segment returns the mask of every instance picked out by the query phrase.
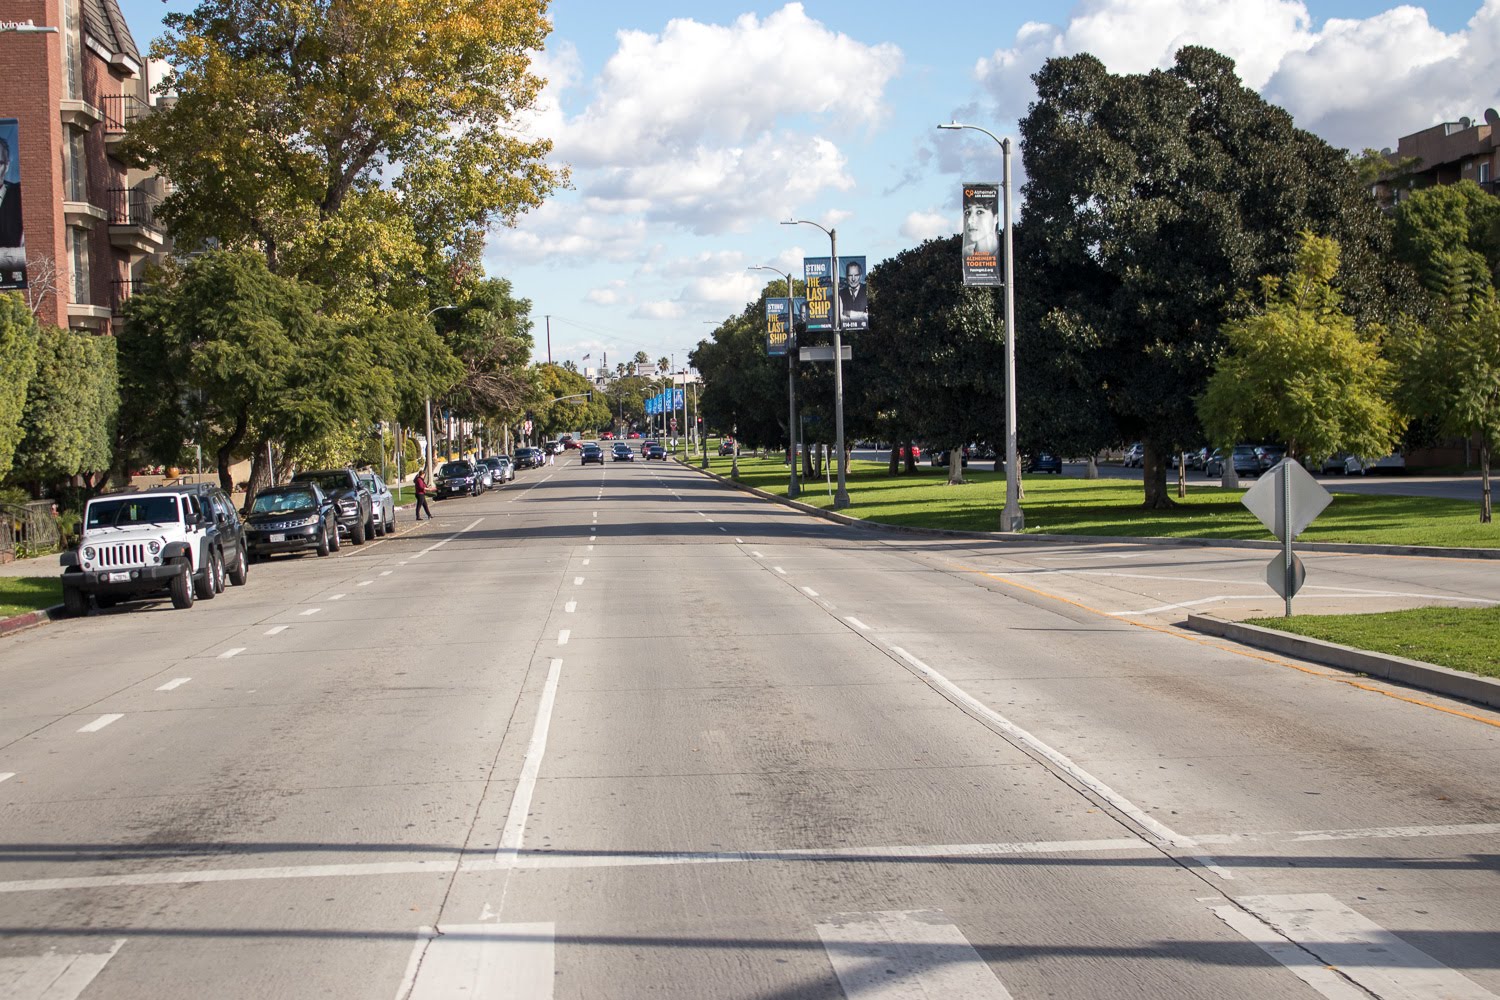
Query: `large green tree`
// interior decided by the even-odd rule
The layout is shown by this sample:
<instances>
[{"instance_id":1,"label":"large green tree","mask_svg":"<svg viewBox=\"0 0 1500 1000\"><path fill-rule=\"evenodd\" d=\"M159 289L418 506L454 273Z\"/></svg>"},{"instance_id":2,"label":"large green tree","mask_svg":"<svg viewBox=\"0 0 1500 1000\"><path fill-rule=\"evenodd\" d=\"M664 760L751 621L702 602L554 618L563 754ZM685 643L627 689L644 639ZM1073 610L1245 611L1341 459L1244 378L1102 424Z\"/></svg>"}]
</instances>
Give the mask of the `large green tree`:
<instances>
[{"instance_id":1,"label":"large green tree","mask_svg":"<svg viewBox=\"0 0 1500 1000\"><path fill-rule=\"evenodd\" d=\"M274 269L312 279L359 300L361 288L398 297L418 277L447 294L474 274L487 229L539 204L566 176L544 162L551 142L525 135L517 120L533 106L543 82L530 68L550 29L543 0L201 0L191 12L169 14L151 54L170 67L160 86L177 99L132 125L128 147L132 155L160 170L174 189L160 210L182 247L213 241L225 246L255 245Z\"/></svg>"},{"instance_id":2,"label":"large green tree","mask_svg":"<svg viewBox=\"0 0 1500 1000\"><path fill-rule=\"evenodd\" d=\"M22 436L21 422L28 388L36 369L36 357L39 329L20 292L0 293L0 480L10 471L16 447Z\"/></svg>"},{"instance_id":3,"label":"large green tree","mask_svg":"<svg viewBox=\"0 0 1500 1000\"><path fill-rule=\"evenodd\" d=\"M1415 271L1429 291L1440 292L1442 284L1452 267L1451 255L1458 253L1471 256L1474 262L1465 265L1465 271L1476 277L1484 277L1490 285L1500 276L1500 200L1487 193L1471 180L1449 185L1440 185L1414 191L1400 202L1395 211L1394 249L1398 257Z\"/></svg>"},{"instance_id":4,"label":"large green tree","mask_svg":"<svg viewBox=\"0 0 1500 1000\"><path fill-rule=\"evenodd\" d=\"M535 391L535 371L529 366L533 343L529 300L514 297L510 281L494 278L477 283L464 300L432 314L444 342L458 362L458 376L441 395L442 405L462 415L511 423L519 419Z\"/></svg>"},{"instance_id":5,"label":"large green tree","mask_svg":"<svg viewBox=\"0 0 1500 1000\"><path fill-rule=\"evenodd\" d=\"M44 327L37 342L35 372L27 386L20 442L15 450L12 477L30 484L34 489L80 476L90 479L111 469L119 401L115 338Z\"/></svg>"},{"instance_id":6,"label":"large green tree","mask_svg":"<svg viewBox=\"0 0 1500 1000\"><path fill-rule=\"evenodd\" d=\"M1171 68L1146 74L1114 75L1092 55L1050 59L1034 77L1038 96L1020 126L1028 178L1016 284L1036 328L1023 330L1019 349L1026 365L1048 365L1054 407L1078 407L1106 437L1092 446L1137 439L1146 444L1144 499L1147 507L1170 507L1165 481L1167 455L1202 440L1194 405L1223 346L1222 323L1231 316L1237 290L1252 288L1259 275L1290 272L1300 230L1327 233L1345 249L1338 278L1350 312L1361 322L1388 319L1389 230L1342 151L1295 127L1290 116L1241 84L1230 58L1202 47L1180 49Z\"/></svg>"},{"instance_id":7,"label":"large green tree","mask_svg":"<svg viewBox=\"0 0 1500 1000\"><path fill-rule=\"evenodd\" d=\"M1198 405L1202 423L1214 443L1226 446L1245 439L1277 439L1286 441L1289 457L1321 459L1339 449L1367 456L1388 454L1399 439L1404 423L1393 402L1395 383L1393 365L1381 356L1382 327L1357 329L1332 281L1339 267L1339 247L1334 241L1306 233L1302 238L1295 270L1285 279L1269 275L1262 279L1262 301L1247 314L1224 325L1227 346Z\"/></svg>"}]
</instances>

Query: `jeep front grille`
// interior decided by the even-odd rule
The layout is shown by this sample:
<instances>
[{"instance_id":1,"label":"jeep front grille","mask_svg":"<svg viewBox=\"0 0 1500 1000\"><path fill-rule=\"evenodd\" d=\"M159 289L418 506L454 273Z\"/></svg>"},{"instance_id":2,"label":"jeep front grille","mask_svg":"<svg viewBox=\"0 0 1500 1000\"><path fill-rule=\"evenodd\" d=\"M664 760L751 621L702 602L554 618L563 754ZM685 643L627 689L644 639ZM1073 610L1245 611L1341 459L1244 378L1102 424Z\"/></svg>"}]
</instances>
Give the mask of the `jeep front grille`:
<instances>
[{"instance_id":1,"label":"jeep front grille","mask_svg":"<svg viewBox=\"0 0 1500 1000\"><path fill-rule=\"evenodd\" d=\"M141 543L121 543L97 546L98 564L101 568L136 567L145 565L147 561L145 544Z\"/></svg>"}]
</instances>

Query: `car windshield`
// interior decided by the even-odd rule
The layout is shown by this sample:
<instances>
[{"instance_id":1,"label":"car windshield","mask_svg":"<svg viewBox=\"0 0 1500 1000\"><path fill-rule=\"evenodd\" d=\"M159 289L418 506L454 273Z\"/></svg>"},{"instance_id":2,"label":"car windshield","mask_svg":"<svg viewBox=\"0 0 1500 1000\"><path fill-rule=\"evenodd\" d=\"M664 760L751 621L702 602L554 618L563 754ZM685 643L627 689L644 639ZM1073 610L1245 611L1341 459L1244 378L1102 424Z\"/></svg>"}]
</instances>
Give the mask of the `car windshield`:
<instances>
[{"instance_id":1,"label":"car windshield","mask_svg":"<svg viewBox=\"0 0 1500 1000\"><path fill-rule=\"evenodd\" d=\"M372 476L360 477L360 484L373 493L379 493L383 491L377 484L376 479Z\"/></svg>"},{"instance_id":2,"label":"car windshield","mask_svg":"<svg viewBox=\"0 0 1500 1000\"><path fill-rule=\"evenodd\" d=\"M317 505L316 497L312 492L305 490L284 490L263 491L257 495L250 509L250 514L281 513L292 513L315 510Z\"/></svg>"},{"instance_id":3,"label":"car windshield","mask_svg":"<svg viewBox=\"0 0 1500 1000\"><path fill-rule=\"evenodd\" d=\"M1233 453L1237 456L1249 456L1255 454L1255 448L1251 447L1236 447Z\"/></svg>"},{"instance_id":4,"label":"car windshield","mask_svg":"<svg viewBox=\"0 0 1500 1000\"><path fill-rule=\"evenodd\" d=\"M143 524L176 522L178 518L178 505L176 496L163 495L151 497L138 496L104 500L95 500L88 505L86 529L129 526Z\"/></svg>"},{"instance_id":5,"label":"car windshield","mask_svg":"<svg viewBox=\"0 0 1500 1000\"><path fill-rule=\"evenodd\" d=\"M315 483L327 493L350 489L349 477L346 473L332 472L325 473L300 473L295 477L296 481Z\"/></svg>"},{"instance_id":6,"label":"car windshield","mask_svg":"<svg viewBox=\"0 0 1500 1000\"><path fill-rule=\"evenodd\" d=\"M493 470L501 468L503 463L499 459L491 457L484 461L485 466Z\"/></svg>"},{"instance_id":7,"label":"car windshield","mask_svg":"<svg viewBox=\"0 0 1500 1000\"><path fill-rule=\"evenodd\" d=\"M472 470L466 462L450 462L444 464L440 470L440 474L444 476L463 476L472 474Z\"/></svg>"}]
</instances>

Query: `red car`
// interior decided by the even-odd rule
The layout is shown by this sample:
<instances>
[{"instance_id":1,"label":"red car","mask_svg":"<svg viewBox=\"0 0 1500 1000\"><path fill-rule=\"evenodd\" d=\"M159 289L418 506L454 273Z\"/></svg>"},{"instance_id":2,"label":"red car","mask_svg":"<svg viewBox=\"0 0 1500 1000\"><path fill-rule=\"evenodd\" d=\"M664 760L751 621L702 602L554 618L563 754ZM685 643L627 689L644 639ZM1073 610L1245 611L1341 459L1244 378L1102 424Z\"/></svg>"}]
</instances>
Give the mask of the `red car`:
<instances>
[{"instance_id":1,"label":"red car","mask_svg":"<svg viewBox=\"0 0 1500 1000\"><path fill-rule=\"evenodd\" d=\"M562 445L564 450L575 450L581 448L580 443L571 438L566 438L562 440Z\"/></svg>"},{"instance_id":2,"label":"red car","mask_svg":"<svg viewBox=\"0 0 1500 1000\"><path fill-rule=\"evenodd\" d=\"M646 440L641 443L640 451L643 456L646 456L651 448L659 444L654 440Z\"/></svg>"},{"instance_id":3,"label":"red car","mask_svg":"<svg viewBox=\"0 0 1500 1000\"><path fill-rule=\"evenodd\" d=\"M601 435L601 440L613 440L614 436L613 432L609 431L604 431Z\"/></svg>"},{"instance_id":4,"label":"red car","mask_svg":"<svg viewBox=\"0 0 1500 1000\"><path fill-rule=\"evenodd\" d=\"M629 433L629 439L639 439L641 435L637 432L633 431Z\"/></svg>"}]
</instances>

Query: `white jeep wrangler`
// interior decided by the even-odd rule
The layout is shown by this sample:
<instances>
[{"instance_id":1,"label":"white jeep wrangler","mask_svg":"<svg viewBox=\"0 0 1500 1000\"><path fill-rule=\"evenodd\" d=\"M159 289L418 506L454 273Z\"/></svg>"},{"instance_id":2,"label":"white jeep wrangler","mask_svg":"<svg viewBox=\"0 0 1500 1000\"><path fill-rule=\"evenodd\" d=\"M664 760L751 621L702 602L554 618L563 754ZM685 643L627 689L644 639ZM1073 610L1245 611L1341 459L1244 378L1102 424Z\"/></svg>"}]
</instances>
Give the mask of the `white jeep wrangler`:
<instances>
[{"instance_id":1,"label":"white jeep wrangler","mask_svg":"<svg viewBox=\"0 0 1500 1000\"><path fill-rule=\"evenodd\" d=\"M89 611L90 594L101 607L109 607L120 600L154 591L169 591L174 608L190 608L196 598L208 600L224 589L225 563L213 515L201 495L170 488L105 495L90 500L86 506L78 547L61 555L64 607L70 615L83 615Z\"/></svg>"}]
</instances>

